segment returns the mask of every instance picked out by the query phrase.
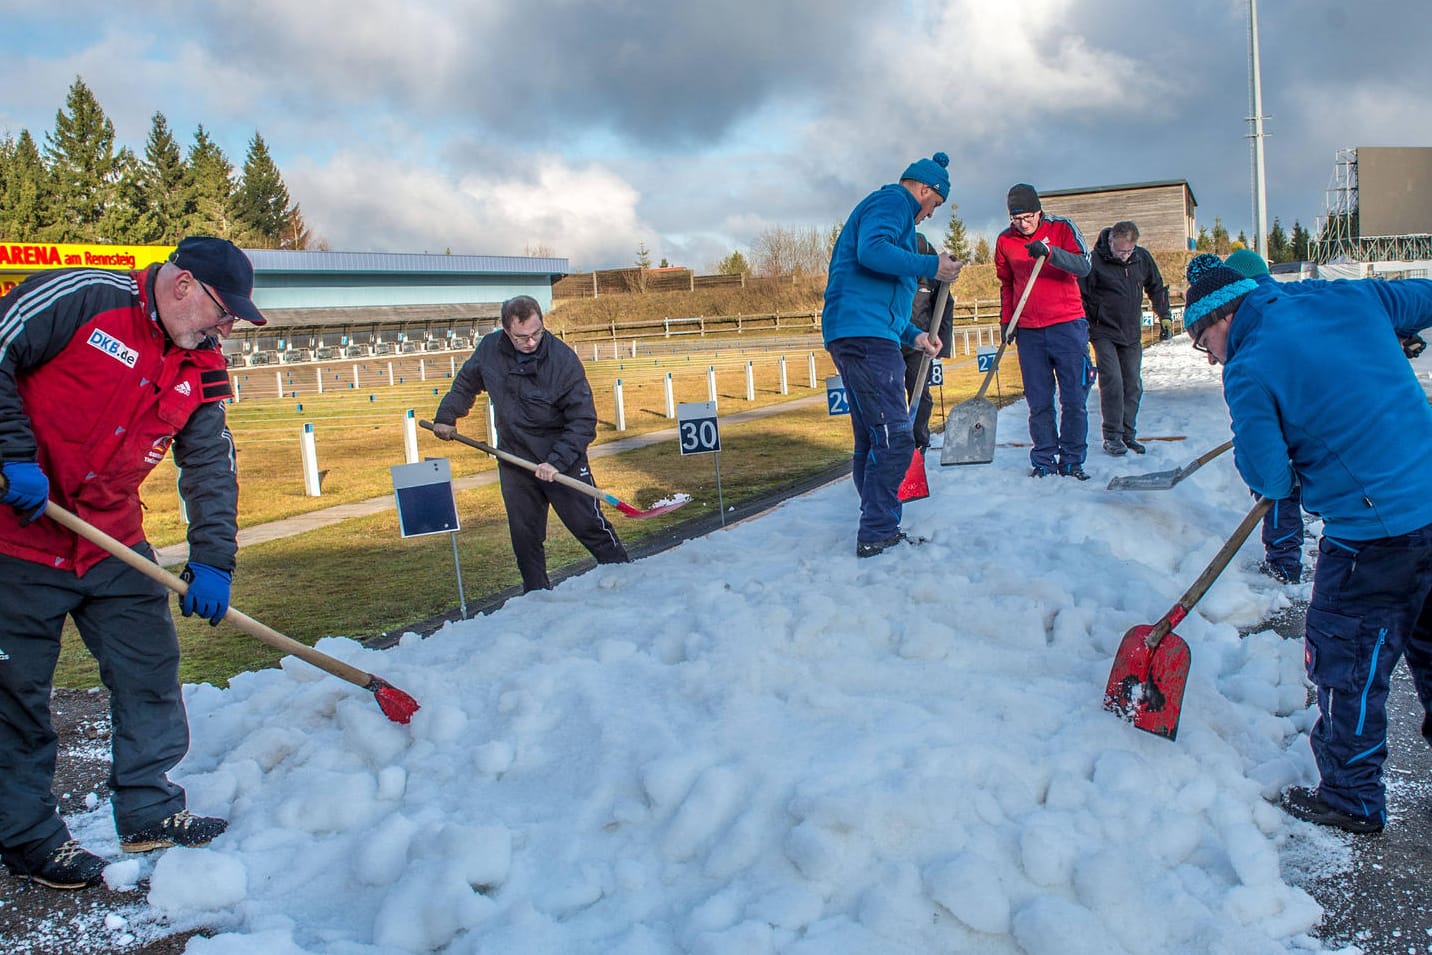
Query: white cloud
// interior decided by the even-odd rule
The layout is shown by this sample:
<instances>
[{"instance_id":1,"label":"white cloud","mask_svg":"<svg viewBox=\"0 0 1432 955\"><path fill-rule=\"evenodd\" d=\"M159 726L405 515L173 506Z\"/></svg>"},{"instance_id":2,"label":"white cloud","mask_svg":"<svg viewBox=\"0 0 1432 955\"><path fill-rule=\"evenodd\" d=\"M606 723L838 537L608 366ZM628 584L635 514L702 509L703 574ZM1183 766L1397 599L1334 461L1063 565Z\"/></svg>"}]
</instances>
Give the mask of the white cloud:
<instances>
[{"instance_id":1,"label":"white cloud","mask_svg":"<svg viewBox=\"0 0 1432 955\"><path fill-rule=\"evenodd\" d=\"M414 252L423 251L521 255L526 247L540 244L571 260L574 269L629 259L645 231L636 214L638 190L598 164L573 165L551 155L532 158L527 175L491 175L472 171L457 178L432 168L419 167L376 153L346 150L320 165L303 163L285 173L291 194L300 198L308 225L333 248Z\"/></svg>"}]
</instances>

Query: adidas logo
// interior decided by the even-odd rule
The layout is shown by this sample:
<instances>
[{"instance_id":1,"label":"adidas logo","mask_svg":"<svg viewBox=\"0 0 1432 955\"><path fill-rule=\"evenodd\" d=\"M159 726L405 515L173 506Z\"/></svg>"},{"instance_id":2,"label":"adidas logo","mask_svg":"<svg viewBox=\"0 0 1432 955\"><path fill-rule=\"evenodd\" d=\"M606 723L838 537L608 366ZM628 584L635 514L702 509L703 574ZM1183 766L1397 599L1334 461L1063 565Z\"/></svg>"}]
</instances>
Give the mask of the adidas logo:
<instances>
[{"instance_id":1,"label":"adidas logo","mask_svg":"<svg viewBox=\"0 0 1432 955\"><path fill-rule=\"evenodd\" d=\"M174 389L181 394L187 396L191 395L192 389L190 383L187 381L183 381Z\"/></svg>"}]
</instances>

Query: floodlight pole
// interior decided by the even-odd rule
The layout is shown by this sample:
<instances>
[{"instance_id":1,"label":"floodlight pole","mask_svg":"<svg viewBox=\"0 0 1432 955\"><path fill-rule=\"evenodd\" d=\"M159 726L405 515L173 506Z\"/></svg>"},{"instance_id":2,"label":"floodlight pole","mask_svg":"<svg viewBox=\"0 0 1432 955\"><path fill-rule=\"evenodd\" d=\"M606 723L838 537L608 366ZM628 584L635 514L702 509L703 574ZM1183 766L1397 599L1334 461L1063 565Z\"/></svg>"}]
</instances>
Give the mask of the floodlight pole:
<instances>
[{"instance_id":1,"label":"floodlight pole","mask_svg":"<svg viewBox=\"0 0 1432 955\"><path fill-rule=\"evenodd\" d=\"M1249 0L1249 79L1250 113L1252 149L1253 207L1254 225L1253 248L1266 259L1267 255L1267 232L1266 182L1263 139L1265 135L1263 123L1258 35L1257 0Z\"/></svg>"}]
</instances>

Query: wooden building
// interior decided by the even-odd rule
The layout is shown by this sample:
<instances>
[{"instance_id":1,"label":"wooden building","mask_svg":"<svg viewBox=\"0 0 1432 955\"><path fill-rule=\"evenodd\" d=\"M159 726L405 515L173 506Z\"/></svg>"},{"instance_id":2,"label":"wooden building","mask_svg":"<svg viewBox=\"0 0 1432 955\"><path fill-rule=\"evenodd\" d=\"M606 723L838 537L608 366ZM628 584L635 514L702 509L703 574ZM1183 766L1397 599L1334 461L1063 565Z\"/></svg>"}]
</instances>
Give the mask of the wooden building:
<instances>
[{"instance_id":1,"label":"wooden building","mask_svg":"<svg viewBox=\"0 0 1432 955\"><path fill-rule=\"evenodd\" d=\"M1196 237L1196 201L1186 180L1163 180L1150 182L1040 191L1041 204L1046 211L1071 218L1084 235L1091 248L1102 230L1121 220L1133 220L1140 229L1139 244L1152 251L1192 251Z\"/></svg>"}]
</instances>

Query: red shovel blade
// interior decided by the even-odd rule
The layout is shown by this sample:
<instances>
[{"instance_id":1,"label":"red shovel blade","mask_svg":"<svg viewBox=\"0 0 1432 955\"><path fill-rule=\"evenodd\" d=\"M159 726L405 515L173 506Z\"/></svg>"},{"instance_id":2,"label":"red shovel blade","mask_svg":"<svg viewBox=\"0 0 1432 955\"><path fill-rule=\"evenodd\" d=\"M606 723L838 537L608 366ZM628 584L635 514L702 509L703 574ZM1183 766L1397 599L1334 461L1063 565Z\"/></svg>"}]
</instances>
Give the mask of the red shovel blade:
<instances>
[{"instance_id":1,"label":"red shovel blade","mask_svg":"<svg viewBox=\"0 0 1432 955\"><path fill-rule=\"evenodd\" d=\"M926 471L924 453L917 447L913 453L911 462L898 490L898 501L904 503L929 497L929 489Z\"/></svg>"},{"instance_id":2,"label":"red shovel blade","mask_svg":"<svg viewBox=\"0 0 1432 955\"><path fill-rule=\"evenodd\" d=\"M690 502L693 498L685 497L679 500L647 509L640 509L624 502L617 501L616 506L619 512L628 517L637 518L650 518L671 512Z\"/></svg>"},{"instance_id":3,"label":"red shovel blade","mask_svg":"<svg viewBox=\"0 0 1432 955\"><path fill-rule=\"evenodd\" d=\"M375 675L366 688L374 693L381 710L391 721L407 725L420 706L410 695Z\"/></svg>"},{"instance_id":4,"label":"red shovel blade","mask_svg":"<svg viewBox=\"0 0 1432 955\"><path fill-rule=\"evenodd\" d=\"M1105 693L1104 708L1133 723L1135 727L1173 741L1176 737L1190 662L1190 651L1185 641L1173 631L1169 633L1151 651L1145 641L1154 628L1148 625L1139 625L1128 629L1117 652Z\"/></svg>"}]
</instances>

